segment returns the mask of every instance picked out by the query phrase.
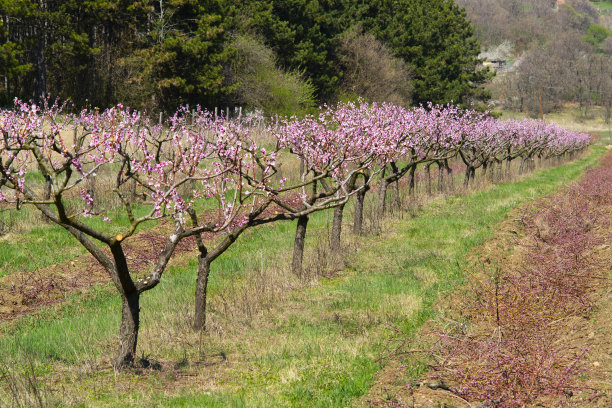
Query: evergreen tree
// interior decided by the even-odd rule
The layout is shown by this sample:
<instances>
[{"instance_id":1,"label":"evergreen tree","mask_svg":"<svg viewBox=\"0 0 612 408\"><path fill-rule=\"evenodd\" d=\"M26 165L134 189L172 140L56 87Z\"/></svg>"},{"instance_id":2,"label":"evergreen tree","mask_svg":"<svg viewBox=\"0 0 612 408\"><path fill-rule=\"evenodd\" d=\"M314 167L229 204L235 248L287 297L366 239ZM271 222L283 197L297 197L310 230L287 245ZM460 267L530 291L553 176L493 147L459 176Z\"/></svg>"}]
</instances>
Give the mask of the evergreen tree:
<instances>
[{"instance_id":1,"label":"evergreen tree","mask_svg":"<svg viewBox=\"0 0 612 408\"><path fill-rule=\"evenodd\" d=\"M451 0L364 0L357 2L345 0L260 0L243 7L244 13L253 16L248 24L265 38L268 43L278 54L280 60L286 67L303 70L317 88L319 97L324 100L335 95L338 84L343 75L337 54L341 34L353 26L359 26L363 31L372 33L412 68L414 79L414 99L416 103L426 102L445 103L449 102L466 103L474 99L487 99L488 95L480 86L493 75L487 70L477 70L480 45L473 35L473 30L466 18L464 11Z\"/></svg>"},{"instance_id":2,"label":"evergreen tree","mask_svg":"<svg viewBox=\"0 0 612 408\"><path fill-rule=\"evenodd\" d=\"M340 35L348 26L343 18L345 9L339 0L260 0L241 6L242 14L248 14L252 16L246 25L257 32L277 54L280 63L286 69L302 71L312 82L316 89L317 96L323 101L335 95L342 73L339 69L337 54Z\"/></svg>"},{"instance_id":3,"label":"evergreen tree","mask_svg":"<svg viewBox=\"0 0 612 408\"><path fill-rule=\"evenodd\" d=\"M122 101L134 107L170 111L182 104L200 104L208 108L232 102L240 85L231 76L235 55L234 40L243 34L264 42L274 53L268 60L277 62L282 71L292 73L289 89L303 79L314 87L316 98L321 102L337 100L346 67L340 54L342 40L351 29L372 34L411 70L415 102L465 103L487 97L480 85L490 77L489 71L477 71L479 47L463 11L451 0L257 0L247 2L234 0L107 0L93 1L71 0L0 0L0 82L0 94L5 101L17 96L23 99L39 99L47 95L73 100L77 106L91 105L103 107ZM255 81L265 76L251 76Z\"/></svg>"},{"instance_id":4,"label":"evergreen tree","mask_svg":"<svg viewBox=\"0 0 612 408\"><path fill-rule=\"evenodd\" d=\"M231 55L231 49L226 47L224 11L219 0L170 0L160 2L156 7L153 28L149 36L153 46L143 49L144 65L144 73L143 80L150 84L150 91L158 107L167 111L171 111L181 104L201 105L211 107L232 89L224 82L223 65Z\"/></svg>"},{"instance_id":5,"label":"evergreen tree","mask_svg":"<svg viewBox=\"0 0 612 408\"><path fill-rule=\"evenodd\" d=\"M464 10L459 7L451 0L370 0L367 5L363 4L351 8L351 12L367 31L371 31L409 65L413 68L414 102L419 103L431 102L438 103L466 103L473 99L485 99L489 96L480 86L493 76L488 70L478 70L480 45L473 35L473 30L466 18Z\"/></svg>"}]
</instances>

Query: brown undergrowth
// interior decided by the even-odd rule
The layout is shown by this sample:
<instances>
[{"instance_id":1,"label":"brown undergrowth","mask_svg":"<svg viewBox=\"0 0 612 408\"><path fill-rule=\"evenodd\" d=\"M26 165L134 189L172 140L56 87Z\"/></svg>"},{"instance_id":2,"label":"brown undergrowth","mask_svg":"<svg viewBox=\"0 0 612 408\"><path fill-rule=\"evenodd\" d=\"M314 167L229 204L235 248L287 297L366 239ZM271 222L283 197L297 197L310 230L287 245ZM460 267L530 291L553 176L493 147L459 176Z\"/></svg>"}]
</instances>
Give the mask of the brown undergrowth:
<instances>
[{"instance_id":1,"label":"brown undergrowth","mask_svg":"<svg viewBox=\"0 0 612 408\"><path fill-rule=\"evenodd\" d=\"M612 407L612 322L608 321L612 310L611 259L612 225L612 153L608 152L599 167L588 171L581 181L561 191L515 211L500 226L495 236L471 254L464 268L469 284L439 305L439 316L424 327L417 341L400 341L369 396L363 399L367 405L378 407L488 407L557 406ZM430 368L420 380L411 381L408 371L416 362Z\"/></svg>"}]
</instances>

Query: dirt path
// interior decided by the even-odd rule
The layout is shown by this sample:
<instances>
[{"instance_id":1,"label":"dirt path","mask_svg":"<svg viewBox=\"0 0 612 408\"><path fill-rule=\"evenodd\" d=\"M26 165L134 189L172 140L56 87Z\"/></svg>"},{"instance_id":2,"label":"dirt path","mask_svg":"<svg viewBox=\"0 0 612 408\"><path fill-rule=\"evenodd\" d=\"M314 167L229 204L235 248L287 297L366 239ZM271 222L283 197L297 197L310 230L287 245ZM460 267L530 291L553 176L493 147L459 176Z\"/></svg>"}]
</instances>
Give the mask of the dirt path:
<instances>
[{"instance_id":1,"label":"dirt path","mask_svg":"<svg viewBox=\"0 0 612 408\"><path fill-rule=\"evenodd\" d=\"M476 249L467 261L468 283L439 305L440 315L421 329L418 339L395 351L379 375L369 394L355 404L359 407L487 407L545 406L612 407L612 206L612 152L607 153L600 168L588 172L580 183L582 187L571 188L556 196L545 198L527 207L516 209L498 228L493 238ZM563 284L570 287L551 286L559 289L529 292L524 288L511 300L515 305L494 304L482 300L488 296L503 299L503 284L499 296L490 272L500 270L502 278L516 285L518 281L511 278L530 279L527 273L550 261L561 264ZM496 342L490 339L500 333L521 333L521 327L511 327L514 322L499 324L501 309L501 321L514 313L525 314L513 320L536 333L525 339L517 339L515 351L521 358L509 356L495 350ZM430 369L417 377L410 370L418 363ZM530 349L536 343L549 348L532 353ZM576 273L575 266L581 266L580 275L573 280L569 276ZM563 257L574 248L583 248L575 255ZM503 371L505 376L499 383L495 383L495 376ZM542 277L536 277L530 286L537 287ZM501 357L505 358L505 366L495 366ZM477 395L492 396L486 400L478 399ZM585 261L571 263L574 256ZM581 204L584 199L592 200L591 204ZM589 214L579 214L582 208ZM498 313L496 324L495 307Z\"/></svg>"}]
</instances>

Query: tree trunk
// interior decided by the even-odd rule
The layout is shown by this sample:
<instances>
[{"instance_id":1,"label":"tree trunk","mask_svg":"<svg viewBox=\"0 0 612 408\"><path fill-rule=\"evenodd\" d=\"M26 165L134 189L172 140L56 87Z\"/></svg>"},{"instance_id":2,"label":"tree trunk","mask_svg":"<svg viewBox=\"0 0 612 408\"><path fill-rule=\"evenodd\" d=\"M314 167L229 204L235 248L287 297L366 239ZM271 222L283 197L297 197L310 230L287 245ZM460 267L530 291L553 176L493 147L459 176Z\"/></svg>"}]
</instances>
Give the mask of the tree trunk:
<instances>
[{"instance_id":1,"label":"tree trunk","mask_svg":"<svg viewBox=\"0 0 612 408\"><path fill-rule=\"evenodd\" d=\"M341 236L342 224L343 216L344 204L338 206L334 209L334 213L330 241L330 249L333 251L339 251L341 246Z\"/></svg>"},{"instance_id":2,"label":"tree trunk","mask_svg":"<svg viewBox=\"0 0 612 408\"><path fill-rule=\"evenodd\" d=\"M123 368L128 367L133 364L135 358L139 327L139 308L140 292L136 287L129 272L127 261L120 242L116 242L109 246L114 259L110 270L107 268L116 287L122 295L122 318L120 327L119 344L119 349L114 363L116 368Z\"/></svg>"},{"instance_id":3,"label":"tree trunk","mask_svg":"<svg viewBox=\"0 0 612 408\"><path fill-rule=\"evenodd\" d=\"M443 165L440 163L442 162L437 162L438 168L438 189L441 194L444 190L444 182L443 177L444 179L443 172Z\"/></svg>"},{"instance_id":4,"label":"tree trunk","mask_svg":"<svg viewBox=\"0 0 612 408\"><path fill-rule=\"evenodd\" d=\"M43 198L45 200L49 200L51 199L52 191L52 186L51 179L52 178L48 177L45 183Z\"/></svg>"},{"instance_id":5,"label":"tree trunk","mask_svg":"<svg viewBox=\"0 0 612 408\"><path fill-rule=\"evenodd\" d=\"M414 198L415 188L415 173L417 165L415 164L410 167L409 174L409 195L412 200Z\"/></svg>"},{"instance_id":6,"label":"tree trunk","mask_svg":"<svg viewBox=\"0 0 612 408\"><path fill-rule=\"evenodd\" d=\"M366 194L369 189L369 186L366 186L356 194L355 210L354 214L353 229L353 233L357 235L362 235L363 215L364 203Z\"/></svg>"},{"instance_id":7,"label":"tree trunk","mask_svg":"<svg viewBox=\"0 0 612 408\"><path fill-rule=\"evenodd\" d=\"M207 288L210 271L210 266L211 260L205 253L201 253L198 259L198 266L195 297L195 310L193 326L194 330L199 331L205 330L206 326L206 310Z\"/></svg>"},{"instance_id":8,"label":"tree trunk","mask_svg":"<svg viewBox=\"0 0 612 408\"><path fill-rule=\"evenodd\" d=\"M308 215L304 215L299 217L298 219L294 243L294 247L292 263L292 273L298 276L303 276L303 258L307 226L309 219Z\"/></svg>"},{"instance_id":9,"label":"tree trunk","mask_svg":"<svg viewBox=\"0 0 612 408\"><path fill-rule=\"evenodd\" d=\"M448 159L444 159L444 166L446 170L447 174L447 185L448 183L447 191L452 192L454 188L453 181L452 170L448 163Z\"/></svg>"},{"instance_id":10,"label":"tree trunk","mask_svg":"<svg viewBox=\"0 0 612 408\"><path fill-rule=\"evenodd\" d=\"M394 209L399 210L401 210L402 206L400 189L399 180L398 180L394 182L395 195L394 193Z\"/></svg>"},{"instance_id":11,"label":"tree trunk","mask_svg":"<svg viewBox=\"0 0 612 408\"><path fill-rule=\"evenodd\" d=\"M378 201L378 215L379 219L382 219L384 215L386 208L386 194L387 190L388 182L385 177L385 170L383 170L380 182L379 196Z\"/></svg>"},{"instance_id":12,"label":"tree trunk","mask_svg":"<svg viewBox=\"0 0 612 408\"><path fill-rule=\"evenodd\" d=\"M429 163L424 166L426 178L426 183L427 195L430 196L432 195L432 191L431 174L431 163Z\"/></svg>"},{"instance_id":13,"label":"tree trunk","mask_svg":"<svg viewBox=\"0 0 612 408\"><path fill-rule=\"evenodd\" d=\"M139 326L139 299L140 293L134 292L123 297L122 310L122 316L120 328L119 350L114 363L116 368L123 368L131 366L135 359Z\"/></svg>"},{"instance_id":14,"label":"tree trunk","mask_svg":"<svg viewBox=\"0 0 612 408\"><path fill-rule=\"evenodd\" d=\"M506 178L508 178L509 179L511 175L511 159L508 158L506 161Z\"/></svg>"},{"instance_id":15,"label":"tree trunk","mask_svg":"<svg viewBox=\"0 0 612 408\"><path fill-rule=\"evenodd\" d=\"M521 175L523 174L525 165L525 161L526 161L524 157L523 159L522 157L521 162L519 169L518 174Z\"/></svg>"},{"instance_id":16,"label":"tree trunk","mask_svg":"<svg viewBox=\"0 0 612 408\"><path fill-rule=\"evenodd\" d=\"M471 174L471 168L472 167L468 166L466 168L464 180L464 186L466 189L469 185L470 178Z\"/></svg>"}]
</instances>

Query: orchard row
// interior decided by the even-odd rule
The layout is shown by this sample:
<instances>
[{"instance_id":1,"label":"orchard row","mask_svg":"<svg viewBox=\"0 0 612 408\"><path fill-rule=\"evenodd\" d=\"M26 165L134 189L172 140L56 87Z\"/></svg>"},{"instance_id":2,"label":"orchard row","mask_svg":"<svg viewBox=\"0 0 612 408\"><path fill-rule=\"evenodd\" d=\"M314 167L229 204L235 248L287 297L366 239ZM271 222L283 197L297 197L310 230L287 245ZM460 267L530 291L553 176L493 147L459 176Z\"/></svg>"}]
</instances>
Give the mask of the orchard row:
<instances>
[{"instance_id":1,"label":"orchard row","mask_svg":"<svg viewBox=\"0 0 612 408\"><path fill-rule=\"evenodd\" d=\"M157 286L178 242L194 235L200 251L196 289L195 330L205 329L207 284L211 265L247 228L284 220L297 220L293 265L293 271L300 275L308 216L314 212L334 208L331 246L339 249L343 208L350 198L355 196L355 232L360 233L364 196L374 183L379 187L378 210L382 216L385 207L386 187L408 174L413 188L417 165L447 167L449 159L460 157L466 167L465 184L469 184L478 168L499 170L519 158L522 170L537 158L563 157L585 148L591 142L588 135L565 130L553 124L534 120L498 120L485 113L445 106L406 108L389 104L347 103L321 109L318 115L265 121L260 115L239 116L231 119L198 109L182 108L163 124L153 121L142 113L120 105L103 111L85 110L77 114L64 114L61 105L43 106L16 101L14 110L0 112L0 202L34 206L50 220L66 229L104 266L123 300L119 350L115 362L120 368L131 365L135 357L138 333L140 294ZM135 280L129 270L122 244L135 234L141 224L169 218L175 226L145 279ZM114 186L104 194L115 194L130 222L123 232L113 235L93 226L89 218L99 216L112 223L109 208L94 208L92 184L99 177L111 178ZM203 233L215 234L218 238L209 249ZM110 253L97 246L96 241L106 244ZM205 207L199 214L194 209Z\"/></svg>"}]
</instances>

